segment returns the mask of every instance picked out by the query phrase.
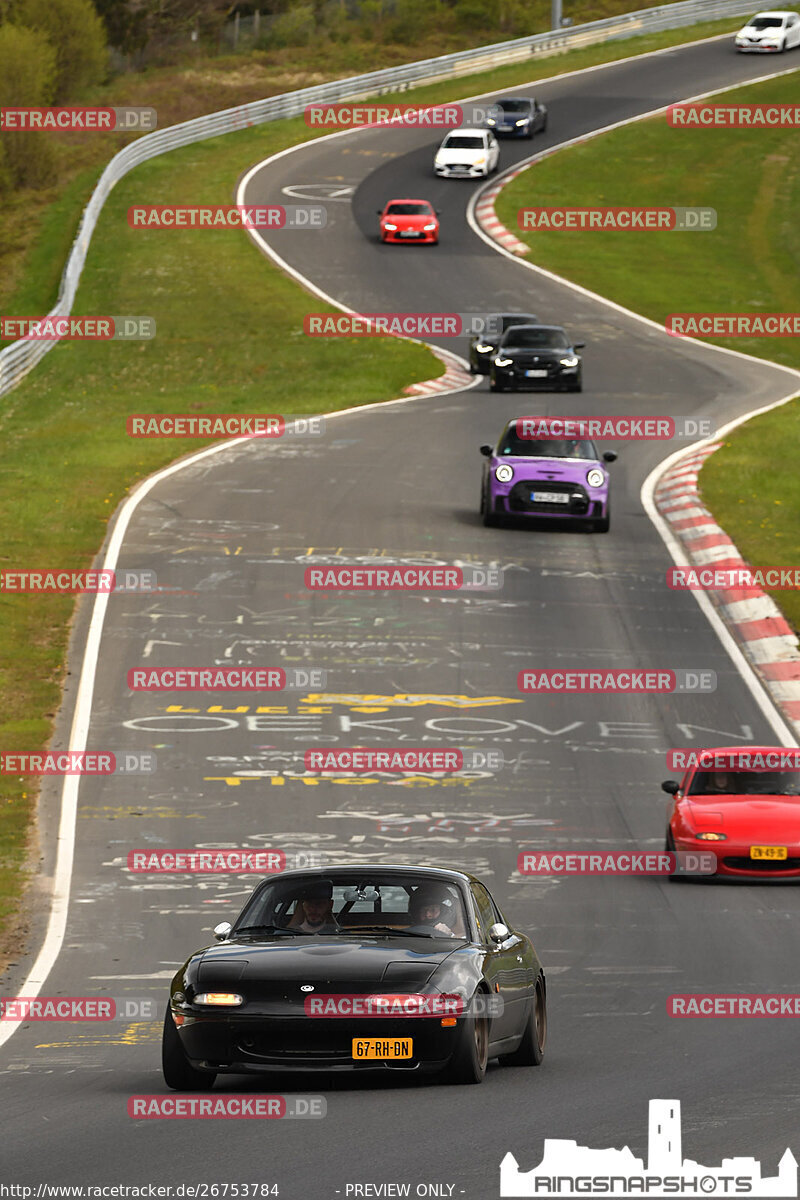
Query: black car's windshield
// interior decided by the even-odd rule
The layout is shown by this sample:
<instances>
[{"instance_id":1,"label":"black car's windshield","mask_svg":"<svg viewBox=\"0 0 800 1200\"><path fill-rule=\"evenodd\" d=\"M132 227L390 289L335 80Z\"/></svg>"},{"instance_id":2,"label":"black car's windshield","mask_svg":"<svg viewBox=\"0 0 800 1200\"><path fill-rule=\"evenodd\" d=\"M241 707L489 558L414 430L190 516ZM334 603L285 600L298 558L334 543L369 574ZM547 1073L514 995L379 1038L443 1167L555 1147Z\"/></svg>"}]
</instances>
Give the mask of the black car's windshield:
<instances>
[{"instance_id":1,"label":"black car's windshield","mask_svg":"<svg viewBox=\"0 0 800 1200\"><path fill-rule=\"evenodd\" d=\"M769 17L755 17L750 23L751 27L758 30L762 30L770 28L781 27L783 24L783 17L771 16Z\"/></svg>"},{"instance_id":2,"label":"black car's windshield","mask_svg":"<svg viewBox=\"0 0 800 1200\"><path fill-rule=\"evenodd\" d=\"M689 789L689 795L736 795L740 794L770 796L779 795L800 796L800 771L696 771L692 779Z\"/></svg>"},{"instance_id":3,"label":"black car's windshield","mask_svg":"<svg viewBox=\"0 0 800 1200\"><path fill-rule=\"evenodd\" d=\"M502 347L560 349L569 349L569 344L564 329L549 327L541 327L515 326L503 335Z\"/></svg>"},{"instance_id":4,"label":"black car's windshield","mask_svg":"<svg viewBox=\"0 0 800 1200\"><path fill-rule=\"evenodd\" d=\"M528 439L518 437L514 428L505 432L496 453L503 456L541 457L597 460L597 452L593 442L587 439Z\"/></svg>"},{"instance_id":5,"label":"black car's windshield","mask_svg":"<svg viewBox=\"0 0 800 1200\"><path fill-rule=\"evenodd\" d=\"M467 938L469 927L464 903L458 884L419 872L384 874L378 871L341 872L337 870L326 876L296 876L271 880L256 891L234 926L232 937L242 932L287 933L327 936L367 932L384 936L448 937Z\"/></svg>"},{"instance_id":6,"label":"black car's windshield","mask_svg":"<svg viewBox=\"0 0 800 1200\"><path fill-rule=\"evenodd\" d=\"M526 113L530 111L533 102L528 99L506 99L498 101L496 107L502 111L510 113Z\"/></svg>"},{"instance_id":7,"label":"black car's windshield","mask_svg":"<svg viewBox=\"0 0 800 1200\"><path fill-rule=\"evenodd\" d=\"M433 212L430 204L426 203L392 203L386 208L387 215L427 215Z\"/></svg>"},{"instance_id":8,"label":"black car's windshield","mask_svg":"<svg viewBox=\"0 0 800 1200\"><path fill-rule=\"evenodd\" d=\"M482 135L473 135L451 134L446 137L442 144L442 149L469 149L471 150L482 149L484 145L484 141Z\"/></svg>"}]
</instances>

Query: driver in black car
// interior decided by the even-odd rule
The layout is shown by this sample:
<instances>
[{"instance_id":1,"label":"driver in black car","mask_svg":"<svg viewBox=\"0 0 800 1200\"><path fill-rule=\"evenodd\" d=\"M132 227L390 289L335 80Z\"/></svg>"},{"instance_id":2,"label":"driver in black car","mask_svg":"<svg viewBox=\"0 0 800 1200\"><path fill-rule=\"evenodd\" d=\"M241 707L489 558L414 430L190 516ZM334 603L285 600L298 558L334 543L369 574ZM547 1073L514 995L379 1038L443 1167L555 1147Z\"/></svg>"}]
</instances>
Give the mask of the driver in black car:
<instances>
[{"instance_id":1,"label":"driver in black car","mask_svg":"<svg viewBox=\"0 0 800 1200\"><path fill-rule=\"evenodd\" d=\"M431 886L423 885L416 890L411 898L409 905L409 915L414 926L427 926L433 931L449 936L455 936L454 932L443 918L445 910L445 894L443 890L435 885Z\"/></svg>"},{"instance_id":2,"label":"driver in black car","mask_svg":"<svg viewBox=\"0 0 800 1200\"><path fill-rule=\"evenodd\" d=\"M321 881L310 885L304 889L299 899L288 927L306 933L317 934L335 932L339 927L333 914L333 888L331 883Z\"/></svg>"}]
</instances>

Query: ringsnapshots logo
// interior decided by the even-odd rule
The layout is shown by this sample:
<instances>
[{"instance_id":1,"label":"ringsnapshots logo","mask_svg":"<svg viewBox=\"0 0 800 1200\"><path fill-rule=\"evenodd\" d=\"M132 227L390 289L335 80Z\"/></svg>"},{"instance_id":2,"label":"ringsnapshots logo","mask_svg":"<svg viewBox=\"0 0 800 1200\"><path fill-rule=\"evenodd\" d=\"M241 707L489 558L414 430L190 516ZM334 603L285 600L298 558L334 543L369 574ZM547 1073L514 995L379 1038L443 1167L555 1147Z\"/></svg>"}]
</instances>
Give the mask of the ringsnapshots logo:
<instances>
[{"instance_id":1,"label":"ringsnapshots logo","mask_svg":"<svg viewBox=\"0 0 800 1200\"><path fill-rule=\"evenodd\" d=\"M16 316L0 316L0 340L89 341L150 340L156 337L156 320L152 316L57 316L49 315L44 317Z\"/></svg>"},{"instance_id":2,"label":"ringsnapshots logo","mask_svg":"<svg viewBox=\"0 0 800 1200\"><path fill-rule=\"evenodd\" d=\"M313 230L325 228L327 224L327 209L321 204L259 206L249 205L145 205L129 206L127 214L127 222L130 228L138 230L165 230L188 229L216 230L240 228L255 230Z\"/></svg>"},{"instance_id":3,"label":"ringsnapshots logo","mask_svg":"<svg viewBox=\"0 0 800 1200\"><path fill-rule=\"evenodd\" d=\"M536 416L517 418L516 427L518 437L524 440L583 439L602 441L666 441L674 439L708 437L715 432L715 422L706 418L675 418L665 415L646 416L607 415L598 417L581 416L567 417Z\"/></svg>"},{"instance_id":4,"label":"ringsnapshots logo","mask_svg":"<svg viewBox=\"0 0 800 1200\"><path fill-rule=\"evenodd\" d=\"M0 752L0 775L13 776L98 776L121 775L153 775L157 769L157 758L154 752L126 750L78 751L65 750L40 752Z\"/></svg>"},{"instance_id":5,"label":"ringsnapshots logo","mask_svg":"<svg viewBox=\"0 0 800 1200\"><path fill-rule=\"evenodd\" d=\"M0 107L0 132L63 131L142 132L155 130L157 126L157 111L151 107L124 106L120 107L32 107Z\"/></svg>"},{"instance_id":6,"label":"ringsnapshots logo","mask_svg":"<svg viewBox=\"0 0 800 1200\"><path fill-rule=\"evenodd\" d=\"M499 591L503 586L503 572L501 568L469 566L414 566L397 564L382 566L348 566L308 567L304 573L304 586L310 590L334 591Z\"/></svg>"},{"instance_id":7,"label":"ringsnapshots logo","mask_svg":"<svg viewBox=\"0 0 800 1200\"><path fill-rule=\"evenodd\" d=\"M130 414L126 420L126 431L128 436L140 438L199 438L212 437L286 439L324 436L325 431L325 418L321 416L288 417L275 414L207 414L200 416L193 414Z\"/></svg>"},{"instance_id":8,"label":"ringsnapshots logo","mask_svg":"<svg viewBox=\"0 0 800 1200\"><path fill-rule=\"evenodd\" d=\"M517 226L523 230L595 230L632 232L659 231L711 231L717 227L717 211L708 207L564 206L540 206L518 209Z\"/></svg>"},{"instance_id":9,"label":"ringsnapshots logo","mask_svg":"<svg viewBox=\"0 0 800 1200\"><path fill-rule=\"evenodd\" d=\"M608 694L643 694L710 693L717 690L717 673L707 669L659 669L645 670L623 669L561 669L520 670L517 681L519 690L526 693L553 694L603 693Z\"/></svg>"},{"instance_id":10,"label":"ringsnapshots logo","mask_svg":"<svg viewBox=\"0 0 800 1200\"><path fill-rule=\"evenodd\" d=\"M146 1094L131 1096L127 1103L127 1116L136 1119L180 1119L267 1120L324 1118L328 1112L325 1096L231 1094L214 1096Z\"/></svg>"},{"instance_id":11,"label":"ringsnapshots logo","mask_svg":"<svg viewBox=\"0 0 800 1200\"><path fill-rule=\"evenodd\" d=\"M652 1099L649 1105L648 1162L634 1156L628 1147L595 1149L579 1145L572 1139L545 1139L541 1163L529 1171L521 1171L514 1155L507 1152L500 1165L500 1196L504 1198L549 1196L574 1197L593 1195L615 1198L634 1196L663 1197L697 1197L710 1196L797 1197L797 1160L788 1148L779 1161L777 1176L763 1177L760 1162L751 1156L723 1159L720 1167L707 1167L683 1157L680 1101L673 1099Z\"/></svg>"},{"instance_id":12,"label":"ringsnapshots logo","mask_svg":"<svg viewBox=\"0 0 800 1200\"><path fill-rule=\"evenodd\" d=\"M276 692L326 687L327 671L317 668L249 668L239 667L163 668L135 667L127 671L127 686L132 691L155 691Z\"/></svg>"},{"instance_id":13,"label":"ringsnapshots logo","mask_svg":"<svg viewBox=\"0 0 800 1200\"><path fill-rule=\"evenodd\" d=\"M0 594L72 594L149 593L158 591L156 575L153 570L68 570L56 568L32 570L0 570Z\"/></svg>"}]
</instances>

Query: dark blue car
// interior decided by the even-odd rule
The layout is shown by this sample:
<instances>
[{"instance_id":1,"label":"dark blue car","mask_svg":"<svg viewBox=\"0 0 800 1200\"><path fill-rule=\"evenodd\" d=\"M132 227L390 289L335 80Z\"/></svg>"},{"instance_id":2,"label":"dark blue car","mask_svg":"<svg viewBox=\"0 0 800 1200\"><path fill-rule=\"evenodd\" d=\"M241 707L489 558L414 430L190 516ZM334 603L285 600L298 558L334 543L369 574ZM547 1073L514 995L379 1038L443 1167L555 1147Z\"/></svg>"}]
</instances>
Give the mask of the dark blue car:
<instances>
[{"instance_id":1,"label":"dark blue car","mask_svg":"<svg viewBox=\"0 0 800 1200\"><path fill-rule=\"evenodd\" d=\"M545 105L538 102L532 97L506 97L492 103L486 122L487 126L499 137L515 137L532 138L537 131L545 132L547 125L547 110Z\"/></svg>"}]
</instances>

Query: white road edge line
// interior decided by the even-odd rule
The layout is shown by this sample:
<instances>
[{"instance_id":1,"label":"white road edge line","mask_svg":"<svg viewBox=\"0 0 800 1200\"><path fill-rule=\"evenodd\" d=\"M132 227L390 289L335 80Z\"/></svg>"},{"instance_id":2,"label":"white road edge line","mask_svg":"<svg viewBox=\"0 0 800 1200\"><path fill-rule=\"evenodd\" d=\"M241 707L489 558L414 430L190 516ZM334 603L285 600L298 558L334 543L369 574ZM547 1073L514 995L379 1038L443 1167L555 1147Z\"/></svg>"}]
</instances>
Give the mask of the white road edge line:
<instances>
[{"instance_id":1,"label":"white road edge line","mask_svg":"<svg viewBox=\"0 0 800 1200\"><path fill-rule=\"evenodd\" d=\"M74 856L77 810L80 776L66 776L63 786L51 904L46 935L32 967L18 993L20 998L31 998L38 995L60 952L66 929ZM95 598L82 664L70 737L70 749L80 752L86 748L100 645L109 595L99 593ZM136 486L111 521L112 532L102 570L115 570L124 537L136 508L158 483L204 459L228 450L251 438L238 438L210 447L162 470ZM636 60L663 54L731 36L722 34L567 72L518 85L526 87L612 67ZM326 415L326 419L408 403L431 400L429 395L402 398L376 405L357 406ZM265 246L266 251L309 291L344 311L353 311L338 303L286 265ZM23 1021L3 1022L0 1028L0 1047L4 1046ZM631 316L639 316L552 274L551 277ZM237 190L237 204L247 182L257 168L252 168L243 178ZM305 141L263 161L268 162L308 145ZM326 135L318 141L358 132L356 128ZM474 230L499 252L506 253L492 242L470 220ZM508 89L499 89L493 92L478 93L461 101L497 94ZM538 269L509 253L513 261Z\"/></svg>"}]
</instances>

